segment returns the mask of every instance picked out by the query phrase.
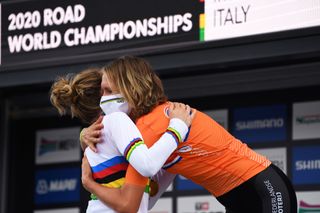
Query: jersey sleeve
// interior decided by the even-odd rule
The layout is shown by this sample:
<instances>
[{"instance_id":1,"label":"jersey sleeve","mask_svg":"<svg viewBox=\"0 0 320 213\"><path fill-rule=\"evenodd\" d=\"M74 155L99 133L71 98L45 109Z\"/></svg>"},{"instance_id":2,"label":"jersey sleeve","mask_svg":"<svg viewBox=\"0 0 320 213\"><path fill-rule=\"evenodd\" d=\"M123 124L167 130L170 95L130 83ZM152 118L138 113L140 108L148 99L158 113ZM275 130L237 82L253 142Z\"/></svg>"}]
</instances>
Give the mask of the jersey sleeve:
<instances>
[{"instance_id":1,"label":"jersey sleeve","mask_svg":"<svg viewBox=\"0 0 320 213\"><path fill-rule=\"evenodd\" d=\"M146 177L150 177L154 175L158 172L172 152L176 149L179 142L182 142L188 130L188 128L182 120L174 118L175 119L171 119L167 130L153 146L148 149L144 142L141 134L136 126L126 114L121 112L117 112L109 115L109 119L107 119L107 123L103 124L108 126L112 139L120 152L139 173Z\"/></svg>"}]
</instances>

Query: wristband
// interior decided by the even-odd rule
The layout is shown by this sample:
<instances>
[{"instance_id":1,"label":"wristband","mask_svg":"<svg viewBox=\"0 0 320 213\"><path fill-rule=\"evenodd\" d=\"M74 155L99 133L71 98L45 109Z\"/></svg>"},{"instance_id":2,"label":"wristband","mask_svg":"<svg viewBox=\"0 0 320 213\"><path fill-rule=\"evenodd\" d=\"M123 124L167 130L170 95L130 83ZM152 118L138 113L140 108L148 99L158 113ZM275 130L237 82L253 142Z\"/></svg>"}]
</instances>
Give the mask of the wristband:
<instances>
[{"instance_id":1,"label":"wristband","mask_svg":"<svg viewBox=\"0 0 320 213\"><path fill-rule=\"evenodd\" d=\"M82 141L83 137L83 132L85 128L83 128L80 132L80 136L79 137L80 143L84 141Z\"/></svg>"}]
</instances>

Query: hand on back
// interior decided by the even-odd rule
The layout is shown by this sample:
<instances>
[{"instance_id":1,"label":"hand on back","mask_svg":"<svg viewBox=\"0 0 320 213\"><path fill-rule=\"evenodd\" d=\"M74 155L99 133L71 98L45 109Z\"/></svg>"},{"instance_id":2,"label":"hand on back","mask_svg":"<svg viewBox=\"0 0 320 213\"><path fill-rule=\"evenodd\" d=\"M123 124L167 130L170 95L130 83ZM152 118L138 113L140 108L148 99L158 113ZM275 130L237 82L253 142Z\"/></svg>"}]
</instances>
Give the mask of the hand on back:
<instances>
[{"instance_id":1,"label":"hand on back","mask_svg":"<svg viewBox=\"0 0 320 213\"><path fill-rule=\"evenodd\" d=\"M188 127L190 126L195 116L196 110L191 108L189 105L186 105L182 103L175 102L171 102L169 108L169 119L176 118L180 119L185 122Z\"/></svg>"},{"instance_id":2,"label":"hand on back","mask_svg":"<svg viewBox=\"0 0 320 213\"><path fill-rule=\"evenodd\" d=\"M103 116L100 116L95 122L88 127L83 129L80 137L81 143L86 144L84 145L89 146L92 151L97 152L96 148L96 144L102 141L101 140L103 126L102 122Z\"/></svg>"}]
</instances>

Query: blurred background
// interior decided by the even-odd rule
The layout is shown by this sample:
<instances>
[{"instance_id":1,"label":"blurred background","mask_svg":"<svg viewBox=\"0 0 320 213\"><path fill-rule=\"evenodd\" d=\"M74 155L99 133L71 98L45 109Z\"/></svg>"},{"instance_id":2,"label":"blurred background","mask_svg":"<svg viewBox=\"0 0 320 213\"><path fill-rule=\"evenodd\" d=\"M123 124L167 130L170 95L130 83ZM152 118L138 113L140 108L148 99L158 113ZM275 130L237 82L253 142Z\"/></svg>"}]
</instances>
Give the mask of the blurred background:
<instances>
[{"instance_id":1,"label":"blurred background","mask_svg":"<svg viewBox=\"0 0 320 213\"><path fill-rule=\"evenodd\" d=\"M210 115L230 132L255 150L267 156L287 174L294 184L298 198L299 212L320 212L320 0L197 0L165 0L159 1L137 0L133 1L115 0L70 1L56 0L0 1L0 29L1 33L0 72L0 213L79 213L85 212L89 195L81 185L80 170L82 153L78 142L79 132L84 126L77 120L59 116L49 101L49 90L52 83L59 75L78 72L91 66L101 66L122 55L134 55L147 59L163 81L165 91L170 100L184 102ZM225 212L223 206L205 190L182 176L178 176L150 213Z\"/></svg>"}]
</instances>

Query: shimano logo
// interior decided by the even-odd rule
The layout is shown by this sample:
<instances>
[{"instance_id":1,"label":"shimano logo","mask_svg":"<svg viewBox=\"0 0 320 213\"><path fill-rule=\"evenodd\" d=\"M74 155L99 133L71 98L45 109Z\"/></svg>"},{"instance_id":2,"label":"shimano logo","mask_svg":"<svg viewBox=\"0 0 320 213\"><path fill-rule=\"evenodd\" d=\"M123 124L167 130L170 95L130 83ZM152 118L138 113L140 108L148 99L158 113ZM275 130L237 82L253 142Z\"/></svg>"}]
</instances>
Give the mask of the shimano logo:
<instances>
[{"instance_id":1,"label":"shimano logo","mask_svg":"<svg viewBox=\"0 0 320 213\"><path fill-rule=\"evenodd\" d=\"M236 130L240 131L241 130L261 129L272 128L280 128L284 126L284 119L282 118L271 118L269 119L259 120L241 121L236 122Z\"/></svg>"},{"instance_id":2,"label":"shimano logo","mask_svg":"<svg viewBox=\"0 0 320 213\"><path fill-rule=\"evenodd\" d=\"M37 184L36 190L38 194L43 195L52 192L57 192L72 191L76 189L77 180L75 179L56 180L54 180L48 181L44 179L40 179Z\"/></svg>"},{"instance_id":3,"label":"shimano logo","mask_svg":"<svg viewBox=\"0 0 320 213\"><path fill-rule=\"evenodd\" d=\"M305 170L319 170L320 168L320 160L304 160L300 161L296 161L295 166L296 166L296 170L298 171Z\"/></svg>"}]
</instances>

